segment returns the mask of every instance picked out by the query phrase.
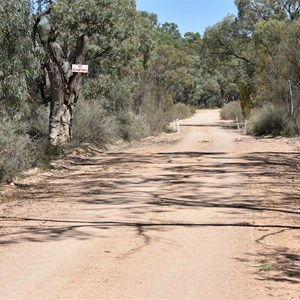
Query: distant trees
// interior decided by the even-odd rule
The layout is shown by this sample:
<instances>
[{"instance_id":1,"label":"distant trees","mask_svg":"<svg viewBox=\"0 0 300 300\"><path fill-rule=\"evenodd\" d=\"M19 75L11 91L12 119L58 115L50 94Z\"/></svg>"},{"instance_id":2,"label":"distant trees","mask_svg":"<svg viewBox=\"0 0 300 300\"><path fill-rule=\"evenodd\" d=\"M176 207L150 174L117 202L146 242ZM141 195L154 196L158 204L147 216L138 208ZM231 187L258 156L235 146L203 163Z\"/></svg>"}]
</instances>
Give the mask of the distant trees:
<instances>
[{"instance_id":1,"label":"distant trees","mask_svg":"<svg viewBox=\"0 0 300 300\"><path fill-rule=\"evenodd\" d=\"M87 101L99 101L107 113L122 119L129 111L145 115L145 107L158 106L162 117L171 106L178 102L199 106L221 106L229 88L224 86L225 80L220 73L209 69L204 53L206 49L200 34L190 32L181 37L178 27L175 23L158 24L156 15L136 11L134 0L121 1L91 0L87 2L62 0L58 1L45 0L25 1L18 0L8 5L1 3L1 14L10 16L1 20L1 46L2 65L0 79L1 94L0 99L11 110L27 111L28 118L32 110L41 104L45 105L50 104L49 139L54 146L72 141L72 126L76 104L80 95ZM90 73L86 75L71 72L71 64L90 64Z\"/></svg>"},{"instance_id":2,"label":"distant trees","mask_svg":"<svg viewBox=\"0 0 300 300\"><path fill-rule=\"evenodd\" d=\"M12 176L16 170L28 167L33 163L45 165L46 156L52 157L52 148L44 140L46 136L52 145L63 145L70 142L91 142L101 146L118 138L132 140L163 129L169 122L168 112L176 102L184 99L183 92L191 86L189 71L189 56L179 48L183 40L175 23L158 25L156 15L137 11L134 0L118 0L114 1L100 0L77 1L57 0L18 0L9 2L0 0L0 124L8 124L0 128L0 135L7 138L0 143L0 152L3 159L0 160L0 180ZM16 140L23 141L18 149L17 160L10 166L5 155ZM89 64L90 73L84 75L72 72L71 64ZM182 107L185 116L188 110L183 106L177 106L178 118ZM73 137L73 123L76 127L74 141ZM82 104L75 109L79 98ZM74 116L80 119L75 121Z\"/></svg>"},{"instance_id":3,"label":"distant trees","mask_svg":"<svg viewBox=\"0 0 300 300\"><path fill-rule=\"evenodd\" d=\"M268 0L235 0L238 10L238 17L228 16L221 22L207 29L204 36L204 40L211 56L221 65L223 70L225 65L235 69L237 76L231 77L239 89L239 96L245 117L250 118L258 110L251 110L256 107L263 107L271 104L281 117L282 129L273 131L277 133L290 134L300 133L300 126L299 75L299 56L296 45L299 41L299 21L300 5L299 1L287 0L272 1ZM214 65L216 69L220 69L218 65ZM266 112L271 110L265 109Z\"/></svg>"}]
</instances>

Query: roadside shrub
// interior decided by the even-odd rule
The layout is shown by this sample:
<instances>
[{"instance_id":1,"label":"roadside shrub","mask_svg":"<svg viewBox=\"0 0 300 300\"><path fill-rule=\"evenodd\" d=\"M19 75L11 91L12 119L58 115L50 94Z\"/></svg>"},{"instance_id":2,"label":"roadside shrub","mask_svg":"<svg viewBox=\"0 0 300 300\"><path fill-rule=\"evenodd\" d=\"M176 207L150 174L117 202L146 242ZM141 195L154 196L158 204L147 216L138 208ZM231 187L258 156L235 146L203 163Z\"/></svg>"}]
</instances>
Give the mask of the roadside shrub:
<instances>
[{"instance_id":1,"label":"roadside shrub","mask_svg":"<svg viewBox=\"0 0 300 300\"><path fill-rule=\"evenodd\" d=\"M169 93L162 89L157 90L154 86L153 89L149 90L145 93L144 98L139 108L139 112L143 119L144 123L148 125L152 134L156 134L162 132L168 122L166 121L165 117L167 112L172 108L173 104L173 98Z\"/></svg>"},{"instance_id":2,"label":"roadside shrub","mask_svg":"<svg viewBox=\"0 0 300 300\"><path fill-rule=\"evenodd\" d=\"M182 103L177 103L167 112L165 118L168 123L174 120L179 119L183 119L191 117L194 113L195 110L192 108Z\"/></svg>"},{"instance_id":3,"label":"roadside shrub","mask_svg":"<svg viewBox=\"0 0 300 300\"><path fill-rule=\"evenodd\" d=\"M57 146L51 145L49 139L40 139L36 140L37 145L38 143L35 160L35 165L40 168L43 169L47 169L45 170L51 169L51 161L57 159L63 154L65 150L64 146Z\"/></svg>"},{"instance_id":4,"label":"roadside shrub","mask_svg":"<svg viewBox=\"0 0 300 300\"><path fill-rule=\"evenodd\" d=\"M148 125L144 121L143 117L137 115L130 111L128 111L120 114L118 119L119 121L119 134L121 138L127 141L139 140L140 139L144 138L150 134L150 129Z\"/></svg>"},{"instance_id":5,"label":"roadside shrub","mask_svg":"<svg viewBox=\"0 0 300 300\"><path fill-rule=\"evenodd\" d=\"M178 119L183 119L191 117L196 111L195 109L188 106L182 103L177 103L165 114L164 119L164 126L163 131L166 133L173 133L178 131L172 127L170 123L175 120Z\"/></svg>"},{"instance_id":6,"label":"roadside shrub","mask_svg":"<svg viewBox=\"0 0 300 300\"><path fill-rule=\"evenodd\" d=\"M275 136L281 134L284 128L284 112L281 108L277 107L272 104L267 104L262 107L254 109L251 113L247 126L247 133L260 136L265 135L271 135Z\"/></svg>"},{"instance_id":7,"label":"roadside shrub","mask_svg":"<svg viewBox=\"0 0 300 300\"><path fill-rule=\"evenodd\" d=\"M149 107L149 109L147 110L143 109L143 110L141 114L142 119L143 117L144 123L148 125L152 134L156 134L162 132L164 127L165 127L166 123L164 116L165 115L162 109L160 108Z\"/></svg>"},{"instance_id":8,"label":"roadside shrub","mask_svg":"<svg viewBox=\"0 0 300 300\"><path fill-rule=\"evenodd\" d=\"M39 106L32 111L28 119L29 127L29 131L28 131L31 137L36 138L43 138L44 140L48 140L49 134L49 121L50 109L47 107L43 106Z\"/></svg>"},{"instance_id":9,"label":"roadside shrub","mask_svg":"<svg viewBox=\"0 0 300 300\"><path fill-rule=\"evenodd\" d=\"M169 130L168 127L169 123L177 119L184 119L189 117L193 115L196 111L195 109L186 105L182 103L178 103L169 107L165 110L160 107L155 106L151 101L145 101L141 108L141 113L143 117L144 123L148 124L151 132L155 134L163 131L172 132L172 130Z\"/></svg>"},{"instance_id":10,"label":"roadside shrub","mask_svg":"<svg viewBox=\"0 0 300 300\"><path fill-rule=\"evenodd\" d=\"M91 143L95 145L103 148L106 144L111 143L117 138L117 123L116 118L107 115L100 102L94 101L81 101L77 104L73 125L73 142L78 144L85 143Z\"/></svg>"},{"instance_id":11,"label":"roadside shrub","mask_svg":"<svg viewBox=\"0 0 300 300\"><path fill-rule=\"evenodd\" d=\"M237 117L239 121L243 121L244 118L243 117L241 106L239 101L232 101L234 102L230 102L224 105L220 113L220 116L222 120L236 120Z\"/></svg>"},{"instance_id":12,"label":"roadside shrub","mask_svg":"<svg viewBox=\"0 0 300 300\"><path fill-rule=\"evenodd\" d=\"M14 119L4 114L0 116L0 181L11 181L16 174L32 166L34 162L35 156L35 145L33 141L27 133L28 131L28 124L19 120L16 116Z\"/></svg>"},{"instance_id":13,"label":"roadside shrub","mask_svg":"<svg viewBox=\"0 0 300 300\"><path fill-rule=\"evenodd\" d=\"M283 127L285 127L282 133L285 136L299 136L300 132L300 107L299 107L294 110L294 114L292 118L290 115L290 117L286 119L285 126Z\"/></svg>"}]
</instances>

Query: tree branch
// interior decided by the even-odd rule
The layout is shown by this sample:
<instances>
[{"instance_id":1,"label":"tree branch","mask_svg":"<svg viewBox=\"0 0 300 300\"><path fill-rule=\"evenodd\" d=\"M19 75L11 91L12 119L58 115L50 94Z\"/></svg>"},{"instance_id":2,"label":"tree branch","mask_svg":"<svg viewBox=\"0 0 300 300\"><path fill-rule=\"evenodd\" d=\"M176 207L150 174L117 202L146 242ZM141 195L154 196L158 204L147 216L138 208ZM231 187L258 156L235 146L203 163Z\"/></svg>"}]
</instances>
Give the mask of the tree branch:
<instances>
[{"instance_id":1,"label":"tree branch","mask_svg":"<svg viewBox=\"0 0 300 300\"><path fill-rule=\"evenodd\" d=\"M254 66L255 66L255 63L254 63L248 59L235 53L233 50L224 43L222 41L219 37L218 40L221 45L222 46L229 52L225 54L227 54L231 55L248 63Z\"/></svg>"},{"instance_id":2,"label":"tree branch","mask_svg":"<svg viewBox=\"0 0 300 300\"><path fill-rule=\"evenodd\" d=\"M96 55L93 57L87 59L88 62L91 62L96 60L101 57L107 56L111 53L109 52L114 48L110 46L109 46L100 53Z\"/></svg>"},{"instance_id":3,"label":"tree branch","mask_svg":"<svg viewBox=\"0 0 300 300\"><path fill-rule=\"evenodd\" d=\"M34 45L35 48L36 46L36 34L38 33L39 36L42 44L45 46L45 44L42 40L38 31L38 26L40 23L43 17L50 14L52 9L52 1L50 0L49 3L50 4L44 12L41 12L34 16L34 20L35 20L33 27L32 38Z\"/></svg>"}]
</instances>

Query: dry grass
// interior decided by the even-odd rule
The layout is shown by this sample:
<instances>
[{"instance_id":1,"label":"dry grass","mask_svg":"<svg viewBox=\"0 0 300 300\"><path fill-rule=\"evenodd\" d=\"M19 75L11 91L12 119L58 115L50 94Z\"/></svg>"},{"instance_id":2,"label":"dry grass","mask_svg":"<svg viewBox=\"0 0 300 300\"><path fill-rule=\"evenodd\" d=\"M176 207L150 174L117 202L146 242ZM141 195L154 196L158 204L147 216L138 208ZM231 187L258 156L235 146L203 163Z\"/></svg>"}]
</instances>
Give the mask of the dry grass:
<instances>
[{"instance_id":1,"label":"dry grass","mask_svg":"<svg viewBox=\"0 0 300 300\"><path fill-rule=\"evenodd\" d=\"M279 107L277 107L271 104L267 104L260 108L254 109L251 113L247 127L247 133L250 134L259 136L268 135L272 135L274 136L282 134L285 126L284 115L284 111Z\"/></svg>"},{"instance_id":2,"label":"dry grass","mask_svg":"<svg viewBox=\"0 0 300 300\"><path fill-rule=\"evenodd\" d=\"M82 101L78 103L76 108L74 121L73 126L73 142L78 145L84 143L91 143L99 147L103 147L107 144L113 142L117 137L117 123L116 118L107 115L100 102L94 101Z\"/></svg>"},{"instance_id":3,"label":"dry grass","mask_svg":"<svg viewBox=\"0 0 300 300\"><path fill-rule=\"evenodd\" d=\"M2 115L0 118L0 181L8 181L12 180L15 175L19 172L28 168L33 165L35 154L35 145L33 141L27 133L28 131L28 125L24 122L20 121L16 118L12 118L6 115Z\"/></svg>"},{"instance_id":4,"label":"dry grass","mask_svg":"<svg viewBox=\"0 0 300 300\"><path fill-rule=\"evenodd\" d=\"M240 103L239 101L236 101L232 102L225 104L220 113L221 119L224 120L234 120L238 119L239 121L243 121L243 116L241 108Z\"/></svg>"}]
</instances>

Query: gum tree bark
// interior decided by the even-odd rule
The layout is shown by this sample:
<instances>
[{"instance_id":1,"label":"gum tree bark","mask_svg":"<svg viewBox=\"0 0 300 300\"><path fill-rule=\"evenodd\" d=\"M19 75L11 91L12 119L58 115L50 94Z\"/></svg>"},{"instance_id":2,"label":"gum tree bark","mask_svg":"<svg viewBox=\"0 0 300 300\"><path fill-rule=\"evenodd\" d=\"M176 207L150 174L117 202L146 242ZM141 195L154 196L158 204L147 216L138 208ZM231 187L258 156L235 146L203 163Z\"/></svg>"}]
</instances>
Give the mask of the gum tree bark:
<instances>
[{"instance_id":1,"label":"gum tree bark","mask_svg":"<svg viewBox=\"0 0 300 300\"><path fill-rule=\"evenodd\" d=\"M83 82L83 76L79 73L72 73L70 63L81 64L87 61L92 61L95 68L100 67L101 61L105 57L112 57L112 63L118 63L113 61L122 56L127 59L125 52L130 50L131 45L123 45L125 40L132 41L137 31L135 27L136 11L135 0L118 0L110 1L104 0L90 1L74 0L34 0L32 8L33 12L33 23L32 38L34 48L43 47L43 55L41 61L40 87L42 100L46 103L51 103L50 123L50 142L54 145L64 144L72 140L72 122L75 108ZM92 46L86 55L84 50L86 41Z\"/></svg>"},{"instance_id":2,"label":"gum tree bark","mask_svg":"<svg viewBox=\"0 0 300 300\"><path fill-rule=\"evenodd\" d=\"M48 72L50 83L50 96L51 100L50 121L50 140L51 144L56 145L64 144L72 140L72 122L75 108L83 82L82 74L78 73L72 73L71 66L67 58L60 45L56 42L50 42L48 46L49 47L50 57L46 67ZM84 61L84 48L85 38L82 34L77 40L75 59L74 64L82 64Z\"/></svg>"}]
</instances>

